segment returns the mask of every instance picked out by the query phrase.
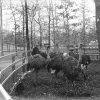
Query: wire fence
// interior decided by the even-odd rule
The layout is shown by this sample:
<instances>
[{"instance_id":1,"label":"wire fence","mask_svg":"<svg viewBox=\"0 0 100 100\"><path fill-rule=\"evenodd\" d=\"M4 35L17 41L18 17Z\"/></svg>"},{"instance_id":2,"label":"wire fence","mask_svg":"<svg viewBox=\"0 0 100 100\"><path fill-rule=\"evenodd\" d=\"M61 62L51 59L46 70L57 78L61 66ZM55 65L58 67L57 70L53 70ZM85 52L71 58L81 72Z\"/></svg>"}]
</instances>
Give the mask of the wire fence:
<instances>
[{"instance_id":1,"label":"wire fence","mask_svg":"<svg viewBox=\"0 0 100 100\"><path fill-rule=\"evenodd\" d=\"M25 65L27 62L27 53L24 51L19 51L21 52L14 53L1 57L0 56L0 61L7 60L11 61L11 64L2 70L1 69L0 76L0 82L8 93L10 93L12 88L14 85L19 79L26 70L25 69Z\"/></svg>"}]
</instances>

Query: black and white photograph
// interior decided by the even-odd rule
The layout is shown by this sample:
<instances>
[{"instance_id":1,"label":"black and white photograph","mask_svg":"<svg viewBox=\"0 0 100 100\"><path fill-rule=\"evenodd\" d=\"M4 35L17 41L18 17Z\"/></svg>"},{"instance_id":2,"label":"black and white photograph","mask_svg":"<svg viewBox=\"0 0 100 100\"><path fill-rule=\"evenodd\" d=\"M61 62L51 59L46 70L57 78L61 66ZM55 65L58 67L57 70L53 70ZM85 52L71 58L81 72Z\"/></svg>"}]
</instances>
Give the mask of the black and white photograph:
<instances>
[{"instance_id":1,"label":"black and white photograph","mask_svg":"<svg viewBox=\"0 0 100 100\"><path fill-rule=\"evenodd\" d=\"M0 0L0 100L100 100L100 0Z\"/></svg>"}]
</instances>

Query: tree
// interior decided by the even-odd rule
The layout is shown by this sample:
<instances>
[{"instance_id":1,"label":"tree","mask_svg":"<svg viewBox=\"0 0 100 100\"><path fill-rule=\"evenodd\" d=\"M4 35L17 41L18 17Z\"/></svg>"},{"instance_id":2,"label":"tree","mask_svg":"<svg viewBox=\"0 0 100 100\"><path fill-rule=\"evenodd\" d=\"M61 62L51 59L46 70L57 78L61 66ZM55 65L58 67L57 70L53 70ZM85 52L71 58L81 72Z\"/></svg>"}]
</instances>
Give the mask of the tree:
<instances>
[{"instance_id":1,"label":"tree","mask_svg":"<svg viewBox=\"0 0 100 100\"><path fill-rule=\"evenodd\" d=\"M30 49L30 43L29 38L28 25L28 11L27 0L25 0L25 12L26 24L26 38L27 50L27 56L30 56L30 51L29 53Z\"/></svg>"},{"instance_id":2,"label":"tree","mask_svg":"<svg viewBox=\"0 0 100 100\"><path fill-rule=\"evenodd\" d=\"M16 39L17 26L17 21L15 15L16 17L16 10L15 12L13 5L12 7L12 3L11 0L10 1L10 7L14 21L14 23L15 29L14 27L15 33L15 51L17 52Z\"/></svg>"},{"instance_id":3,"label":"tree","mask_svg":"<svg viewBox=\"0 0 100 100\"><path fill-rule=\"evenodd\" d=\"M1 56L5 55L3 53L3 36L2 23L2 4L1 0L0 1L0 28L1 40Z\"/></svg>"},{"instance_id":4,"label":"tree","mask_svg":"<svg viewBox=\"0 0 100 100\"><path fill-rule=\"evenodd\" d=\"M14 38L15 38L13 34L10 33L4 37L4 43L7 44L13 44L14 42Z\"/></svg>"},{"instance_id":5,"label":"tree","mask_svg":"<svg viewBox=\"0 0 100 100\"><path fill-rule=\"evenodd\" d=\"M64 37L63 36L64 40L64 43L67 47L68 52L69 50L69 46L71 41L70 40L70 28L71 24L70 26L70 20L72 20L78 17L73 13L76 13L79 9L78 8L74 8L75 2L73 1L67 0L69 1L63 0L61 5L59 6L58 7L59 10L63 10L58 14L61 16L64 23L63 25L64 29L63 35Z\"/></svg>"},{"instance_id":6,"label":"tree","mask_svg":"<svg viewBox=\"0 0 100 100\"><path fill-rule=\"evenodd\" d=\"M23 22L23 37L24 49L25 51L25 43L26 45L25 40L25 32L24 34L25 30L25 6L22 4L22 0L21 0L22 12L23 20L22 24Z\"/></svg>"},{"instance_id":7,"label":"tree","mask_svg":"<svg viewBox=\"0 0 100 100\"><path fill-rule=\"evenodd\" d=\"M72 41L73 39L73 45L76 45L74 46L78 45L79 40L78 42L78 40L79 36L78 31L75 30L75 28L79 25L77 23L73 23L72 26L73 26L73 30L72 34L73 38Z\"/></svg>"},{"instance_id":8,"label":"tree","mask_svg":"<svg viewBox=\"0 0 100 100\"><path fill-rule=\"evenodd\" d=\"M39 30L40 38L39 41L40 39L39 44L41 49L42 47L42 40L43 36L42 31L42 23L41 18L42 20L40 13L41 8L39 6L38 11L38 16L37 21L34 17L34 22L35 20L34 25L35 23L36 22L39 26ZM34 35L35 37L35 25L34 27ZM35 39L36 38L34 38L34 39Z\"/></svg>"},{"instance_id":9,"label":"tree","mask_svg":"<svg viewBox=\"0 0 100 100\"><path fill-rule=\"evenodd\" d=\"M35 16L38 9L37 10L38 6L37 1L35 5L34 3L30 9L29 7L29 16L31 28L31 48L33 48L33 26L34 16ZM34 36L35 36L35 35L34 34ZM34 37L34 39L35 39L35 38Z\"/></svg>"},{"instance_id":10,"label":"tree","mask_svg":"<svg viewBox=\"0 0 100 100\"><path fill-rule=\"evenodd\" d=\"M16 45L19 47L25 47L25 44L23 40L23 33L19 31L19 32L16 33Z\"/></svg>"}]
</instances>

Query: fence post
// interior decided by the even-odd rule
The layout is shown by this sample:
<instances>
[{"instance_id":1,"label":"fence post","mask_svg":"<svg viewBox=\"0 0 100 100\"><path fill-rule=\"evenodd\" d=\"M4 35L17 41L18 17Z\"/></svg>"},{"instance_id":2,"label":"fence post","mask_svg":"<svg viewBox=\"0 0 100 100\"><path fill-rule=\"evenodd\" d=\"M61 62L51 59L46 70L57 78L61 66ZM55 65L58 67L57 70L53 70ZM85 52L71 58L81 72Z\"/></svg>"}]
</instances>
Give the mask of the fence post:
<instances>
[{"instance_id":1,"label":"fence post","mask_svg":"<svg viewBox=\"0 0 100 100\"><path fill-rule=\"evenodd\" d=\"M22 66L25 62L26 53L24 51L22 54L22 58L24 58L22 61ZM25 67L22 67L22 71L24 74L25 70Z\"/></svg>"},{"instance_id":2,"label":"fence post","mask_svg":"<svg viewBox=\"0 0 100 100\"><path fill-rule=\"evenodd\" d=\"M10 43L9 45L9 53L10 51Z\"/></svg>"},{"instance_id":3,"label":"fence post","mask_svg":"<svg viewBox=\"0 0 100 100\"><path fill-rule=\"evenodd\" d=\"M100 52L97 54L99 54L98 57L99 62L100 60Z\"/></svg>"},{"instance_id":4,"label":"fence post","mask_svg":"<svg viewBox=\"0 0 100 100\"><path fill-rule=\"evenodd\" d=\"M22 54L22 58L26 57L26 55L24 51ZM23 59L22 62L23 65L25 63L25 59Z\"/></svg>"},{"instance_id":5,"label":"fence post","mask_svg":"<svg viewBox=\"0 0 100 100\"><path fill-rule=\"evenodd\" d=\"M17 55L12 55L12 64L15 60L15 56ZM14 80L15 76L13 74L12 80L13 84L15 81ZM13 65L12 68L12 73L15 69L15 65Z\"/></svg>"},{"instance_id":6,"label":"fence post","mask_svg":"<svg viewBox=\"0 0 100 100\"><path fill-rule=\"evenodd\" d=\"M79 49L79 62L81 59L81 57L83 53L83 46L84 45L80 44Z\"/></svg>"},{"instance_id":7,"label":"fence post","mask_svg":"<svg viewBox=\"0 0 100 100\"><path fill-rule=\"evenodd\" d=\"M1 82L1 69L0 71L0 84Z\"/></svg>"}]
</instances>

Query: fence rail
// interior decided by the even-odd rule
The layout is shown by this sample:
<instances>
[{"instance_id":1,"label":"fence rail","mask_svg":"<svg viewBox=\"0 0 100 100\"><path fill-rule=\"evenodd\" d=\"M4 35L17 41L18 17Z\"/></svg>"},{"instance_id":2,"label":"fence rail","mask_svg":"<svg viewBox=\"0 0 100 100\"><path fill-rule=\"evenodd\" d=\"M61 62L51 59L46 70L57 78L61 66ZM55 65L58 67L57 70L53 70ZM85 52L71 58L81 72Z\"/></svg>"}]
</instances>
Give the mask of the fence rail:
<instances>
[{"instance_id":1,"label":"fence rail","mask_svg":"<svg viewBox=\"0 0 100 100\"><path fill-rule=\"evenodd\" d=\"M100 60L100 54L99 53L93 54L91 54L85 53L89 55L92 61L95 61Z\"/></svg>"},{"instance_id":2,"label":"fence rail","mask_svg":"<svg viewBox=\"0 0 100 100\"><path fill-rule=\"evenodd\" d=\"M8 61L7 60L11 62L11 64L2 70L1 69L0 76L0 82L8 93L10 93L13 86L18 80L21 76L23 72L24 74L25 70L25 65L27 62L27 52L23 51L20 51L16 53L12 53L2 57L0 57L0 62L4 61L4 60Z\"/></svg>"},{"instance_id":3,"label":"fence rail","mask_svg":"<svg viewBox=\"0 0 100 100\"><path fill-rule=\"evenodd\" d=\"M1 71L1 77L0 82L2 83L9 75L11 73L24 63L21 61L26 59L25 58L21 58L23 59L20 59L16 61L6 68ZM15 65L19 63L19 66Z\"/></svg>"},{"instance_id":4,"label":"fence rail","mask_svg":"<svg viewBox=\"0 0 100 100\"><path fill-rule=\"evenodd\" d=\"M14 88L14 87L18 81L26 71L26 64L23 65L12 72L2 83L2 85L9 94L11 94Z\"/></svg>"}]
</instances>

